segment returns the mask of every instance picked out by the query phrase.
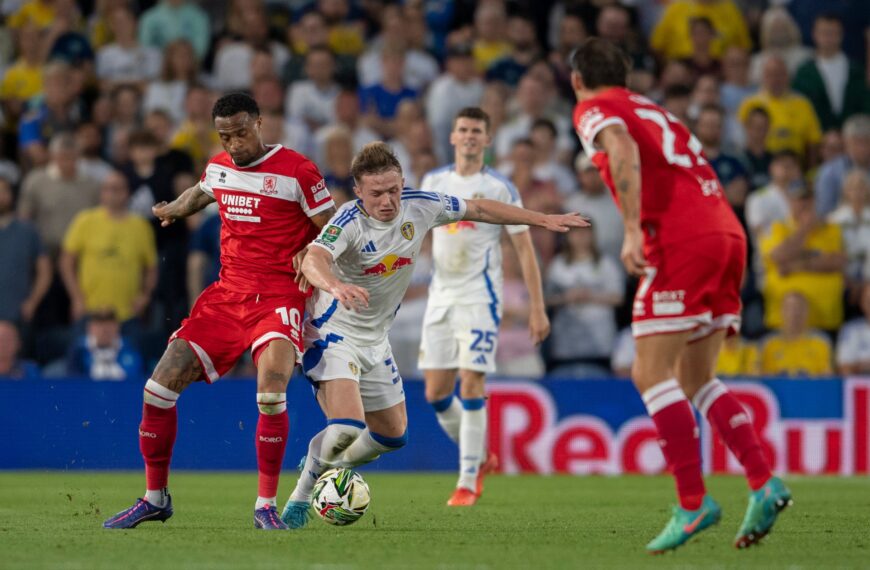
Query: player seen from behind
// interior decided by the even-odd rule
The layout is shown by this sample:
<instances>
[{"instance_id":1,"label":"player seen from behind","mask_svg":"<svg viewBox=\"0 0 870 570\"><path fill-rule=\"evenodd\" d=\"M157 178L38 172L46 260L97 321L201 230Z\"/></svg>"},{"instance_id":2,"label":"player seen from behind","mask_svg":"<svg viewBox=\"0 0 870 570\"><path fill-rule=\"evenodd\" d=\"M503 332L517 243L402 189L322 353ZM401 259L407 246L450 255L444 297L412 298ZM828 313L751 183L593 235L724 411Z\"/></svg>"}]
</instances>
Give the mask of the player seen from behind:
<instances>
[{"instance_id":1,"label":"player seen from behind","mask_svg":"<svg viewBox=\"0 0 870 570\"><path fill-rule=\"evenodd\" d=\"M292 529L306 525L313 486L319 476L330 467L354 467L371 461L383 454L403 447L407 441L407 419L402 381L394 361L387 335L406 291L426 233L434 227L460 221L483 222L493 224L530 224L561 232L590 225L577 214L547 215L489 199L468 199L404 188L401 166L386 143L368 143L354 159L351 170L358 199L344 204L309 247L301 268L307 280L318 289L313 296L305 326L304 372L317 389L317 398L327 417L327 427L312 438L300 478L281 516Z\"/></svg>"},{"instance_id":2,"label":"player seen from behind","mask_svg":"<svg viewBox=\"0 0 870 570\"><path fill-rule=\"evenodd\" d=\"M305 157L280 145L265 146L261 137L261 120L257 103L244 93L221 96L212 109L213 121L225 151L210 159L199 182L172 202L156 204L152 210L165 226L191 215L217 200L222 223L220 244L222 268L219 281L202 292L186 320L172 336L167 349L145 386L143 414L139 430L140 447L145 463L147 493L132 506L105 521L104 528L130 529L147 520L167 520L174 512L168 489L168 472L177 429L176 402L181 392L195 381L213 382L229 371L249 347L257 370L257 403L260 412L255 437L259 480L253 521L258 529L285 529L274 504L288 432L285 389L302 348L301 327L307 284L297 271L299 254L336 210L324 180L314 164Z\"/></svg>"},{"instance_id":3,"label":"player seen from behind","mask_svg":"<svg viewBox=\"0 0 870 570\"><path fill-rule=\"evenodd\" d=\"M459 481L448 502L449 506L469 506L475 504L483 489L483 476L497 467L497 456L486 451L485 374L495 372L495 361L502 310L502 277L501 226L464 220L435 228L433 232L434 273L429 293L418 366L424 373L427 399L433 407L440 425L451 439L459 445ZM422 181L420 189L470 199L487 198L521 207L522 203L517 190L509 180L484 164L484 153L492 142L489 116L479 108L465 108L457 114L450 137L454 149L455 163L430 172ZM527 225L512 225L505 228L516 251L530 298L530 336L537 345L547 337L549 330L536 254ZM454 397L457 372L460 377L460 399Z\"/></svg>"},{"instance_id":4,"label":"player seen from behind","mask_svg":"<svg viewBox=\"0 0 870 570\"><path fill-rule=\"evenodd\" d=\"M571 55L572 83L578 102L573 119L583 147L612 191L624 218L625 234L621 257L629 273L642 277L633 305L632 331L636 341L636 357L631 376L657 429L663 454L675 481L680 504L662 532L646 546L649 552L657 553L676 548L720 519L721 508L706 492L702 474L698 432L690 399L743 466L750 486L749 506L734 543L740 549L756 543L771 530L779 512L792 502L790 492L779 478L773 476L746 410L713 372L726 333L736 333L740 324L740 287L746 263L746 237L727 201L718 178L703 155L701 143L674 116L646 98L626 89L627 58L618 48L602 39L588 39Z\"/></svg>"}]
</instances>

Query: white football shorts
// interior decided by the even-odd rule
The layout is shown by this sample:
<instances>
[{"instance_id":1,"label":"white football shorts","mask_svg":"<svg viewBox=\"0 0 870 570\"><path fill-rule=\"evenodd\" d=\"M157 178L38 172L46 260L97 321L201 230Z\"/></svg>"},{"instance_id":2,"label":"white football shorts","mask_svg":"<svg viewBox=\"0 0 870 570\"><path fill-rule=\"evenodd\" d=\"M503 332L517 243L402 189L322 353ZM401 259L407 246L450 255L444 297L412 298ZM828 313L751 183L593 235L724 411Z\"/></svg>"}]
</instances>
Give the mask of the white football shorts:
<instances>
[{"instance_id":1,"label":"white football shorts","mask_svg":"<svg viewBox=\"0 0 870 570\"><path fill-rule=\"evenodd\" d=\"M498 343L498 325L501 317L500 310L493 305L487 304L474 304L476 305L427 306L423 327L418 365L419 369L463 369L492 374L496 369L495 359Z\"/></svg>"},{"instance_id":2,"label":"white football shorts","mask_svg":"<svg viewBox=\"0 0 870 570\"><path fill-rule=\"evenodd\" d=\"M371 347L356 347L339 335L323 331L319 336L305 339L305 351L302 361L303 371L309 380L317 387L316 383L339 379L350 379L358 382L364 410L370 412L389 408L405 400L403 382L397 367L388 340Z\"/></svg>"}]
</instances>

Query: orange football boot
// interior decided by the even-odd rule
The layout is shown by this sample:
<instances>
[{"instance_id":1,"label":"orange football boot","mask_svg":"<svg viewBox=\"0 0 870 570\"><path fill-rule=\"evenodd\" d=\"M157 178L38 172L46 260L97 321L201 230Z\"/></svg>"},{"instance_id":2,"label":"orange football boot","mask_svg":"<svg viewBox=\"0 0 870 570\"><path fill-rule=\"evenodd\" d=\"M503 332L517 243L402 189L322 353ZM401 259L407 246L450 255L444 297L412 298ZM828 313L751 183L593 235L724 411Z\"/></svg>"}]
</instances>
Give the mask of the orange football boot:
<instances>
[{"instance_id":1,"label":"orange football boot","mask_svg":"<svg viewBox=\"0 0 870 570\"><path fill-rule=\"evenodd\" d=\"M476 493L463 487L456 488L456 489L447 503L448 506L472 506L476 503L478 496Z\"/></svg>"}]
</instances>

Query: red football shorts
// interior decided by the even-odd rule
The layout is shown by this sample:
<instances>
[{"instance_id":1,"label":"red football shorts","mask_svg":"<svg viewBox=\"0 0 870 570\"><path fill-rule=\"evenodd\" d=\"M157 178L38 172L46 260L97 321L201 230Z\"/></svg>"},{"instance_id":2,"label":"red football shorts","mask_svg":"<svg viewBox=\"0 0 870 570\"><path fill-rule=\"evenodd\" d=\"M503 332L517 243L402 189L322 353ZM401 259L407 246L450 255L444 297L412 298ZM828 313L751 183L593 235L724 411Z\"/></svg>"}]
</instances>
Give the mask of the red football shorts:
<instances>
[{"instance_id":1,"label":"red football shorts","mask_svg":"<svg viewBox=\"0 0 870 570\"><path fill-rule=\"evenodd\" d=\"M288 339L295 347L298 359L302 352L301 328L305 305L305 296L246 294L230 291L217 282L202 291L188 317L182 322L181 326L170 338L170 342L176 338L186 339L200 361L205 379L211 384L231 369L246 349L251 348L255 365L260 354L273 339Z\"/></svg>"},{"instance_id":2,"label":"red football shorts","mask_svg":"<svg viewBox=\"0 0 870 570\"><path fill-rule=\"evenodd\" d=\"M632 331L635 338L649 335L693 331L689 341L699 340L718 330L727 329L730 333L739 331L741 308L740 291L746 263L746 238L739 235L718 233L695 237L686 241L663 246L650 239L645 242L644 252L648 265L646 274L641 280L634 300L632 318Z\"/></svg>"}]
</instances>

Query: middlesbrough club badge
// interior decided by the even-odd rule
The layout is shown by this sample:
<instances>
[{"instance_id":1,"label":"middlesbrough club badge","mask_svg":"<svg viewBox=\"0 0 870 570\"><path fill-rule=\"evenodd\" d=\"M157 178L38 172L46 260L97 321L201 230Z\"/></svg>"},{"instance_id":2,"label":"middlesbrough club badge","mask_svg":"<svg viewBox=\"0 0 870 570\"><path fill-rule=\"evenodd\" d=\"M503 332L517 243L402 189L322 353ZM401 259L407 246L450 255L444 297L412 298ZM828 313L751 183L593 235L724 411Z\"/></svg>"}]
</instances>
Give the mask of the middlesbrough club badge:
<instances>
[{"instance_id":1,"label":"middlesbrough club badge","mask_svg":"<svg viewBox=\"0 0 870 570\"><path fill-rule=\"evenodd\" d=\"M277 194L277 177L275 176L268 175L264 177L263 184L262 194L267 195L273 195Z\"/></svg>"}]
</instances>

